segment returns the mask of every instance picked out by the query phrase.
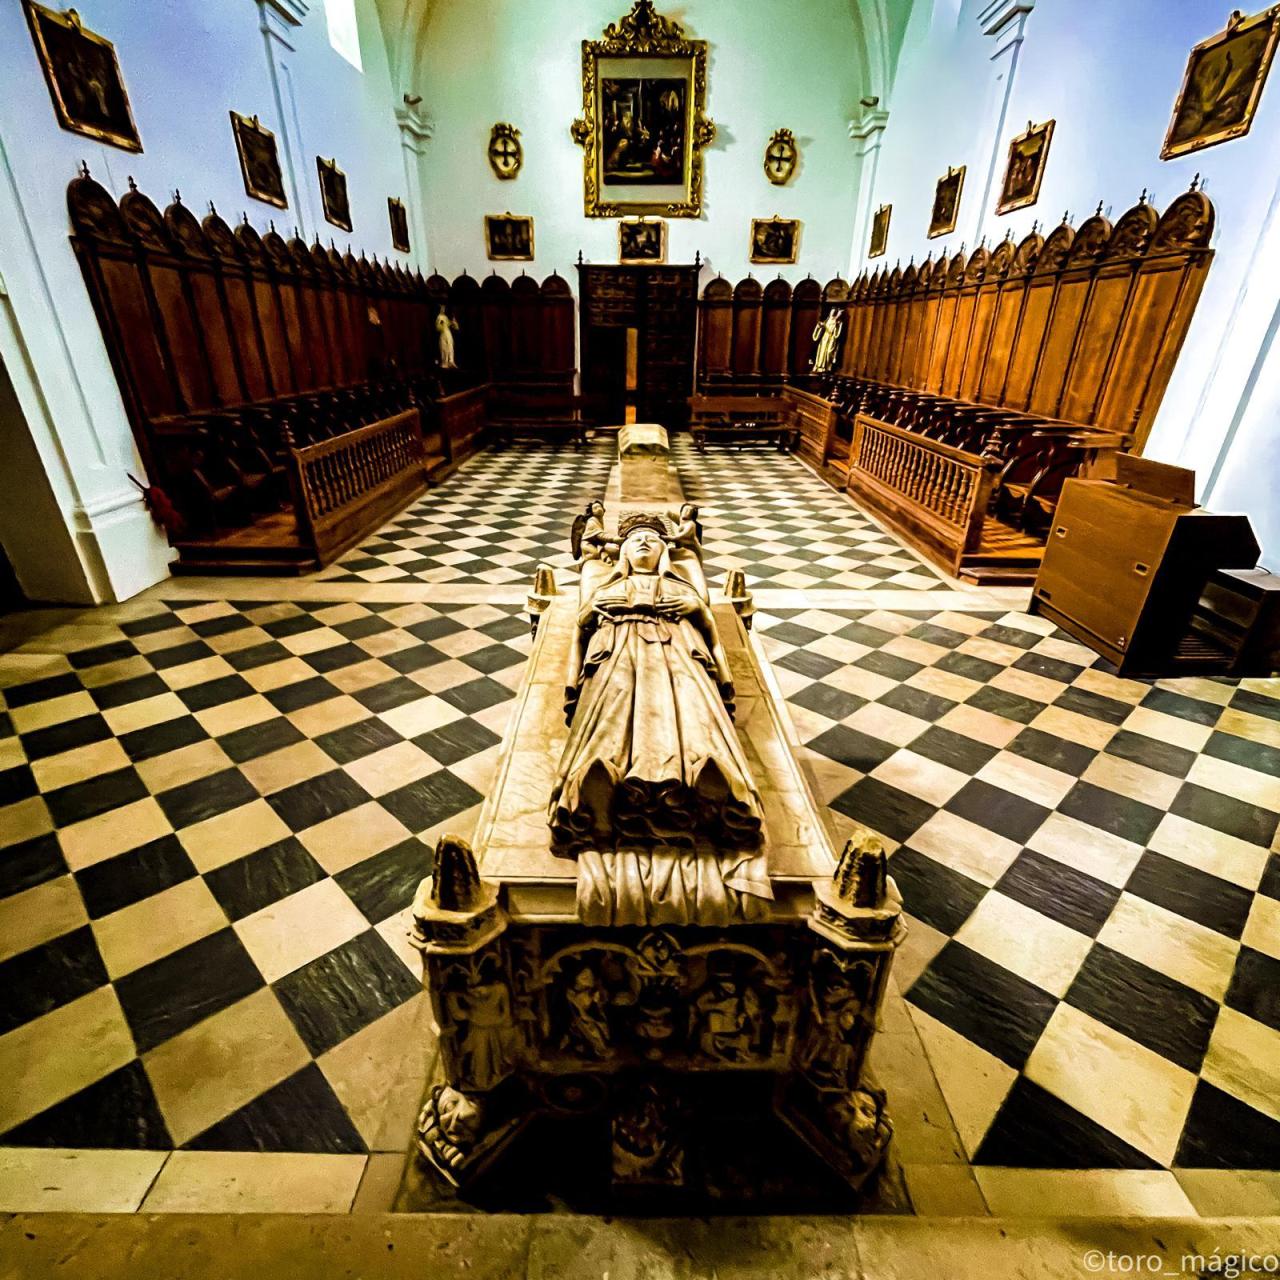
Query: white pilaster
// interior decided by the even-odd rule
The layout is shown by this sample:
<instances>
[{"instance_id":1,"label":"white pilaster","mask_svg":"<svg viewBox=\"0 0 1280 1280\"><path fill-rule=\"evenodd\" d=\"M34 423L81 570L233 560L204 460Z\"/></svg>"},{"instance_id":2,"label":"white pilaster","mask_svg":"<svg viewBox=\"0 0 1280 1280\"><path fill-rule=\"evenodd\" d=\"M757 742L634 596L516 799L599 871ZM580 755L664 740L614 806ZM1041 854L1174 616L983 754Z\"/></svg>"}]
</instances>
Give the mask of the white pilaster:
<instances>
[{"instance_id":1,"label":"white pilaster","mask_svg":"<svg viewBox=\"0 0 1280 1280\"><path fill-rule=\"evenodd\" d=\"M863 109L860 115L849 123L849 135L857 145L856 157L854 220L850 258L849 279L854 279L865 263L872 220L878 166L883 137L888 118L888 112L876 106Z\"/></svg>"},{"instance_id":2,"label":"white pilaster","mask_svg":"<svg viewBox=\"0 0 1280 1280\"><path fill-rule=\"evenodd\" d=\"M282 166L290 197L291 213L305 240L319 225L313 195L316 183L308 168L306 149L303 142L291 68L291 56L295 50L295 29L300 27L310 9L309 0L253 0L259 11L259 27L262 34L275 105L275 129L280 145Z\"/></svg>"},{"instance_id":3,"label":"white pilaster","mask_svg":"<svg viewBox=\"0 0 1280 1280\"><path fill-rule=\"evenodd\" d=\"M429 269L429 260L425 205L426 187L422 170L427 146L433 135L435 126L421 106L421 102L406 94L401 105L396 108L396 118L400 131L405 180L405 199L410 230L411 260L426 274Z\"/></svg>"}]
</instances>

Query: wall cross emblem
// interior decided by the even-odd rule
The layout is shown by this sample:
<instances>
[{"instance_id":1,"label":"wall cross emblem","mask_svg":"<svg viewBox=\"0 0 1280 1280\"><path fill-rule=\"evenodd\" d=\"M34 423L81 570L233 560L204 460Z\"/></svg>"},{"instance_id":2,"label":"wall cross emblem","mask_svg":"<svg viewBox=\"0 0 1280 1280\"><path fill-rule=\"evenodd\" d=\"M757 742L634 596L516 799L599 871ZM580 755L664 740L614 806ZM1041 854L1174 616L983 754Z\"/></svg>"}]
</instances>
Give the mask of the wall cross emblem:
<instances>
[{"instance_id":1,"label":"wall cross emblem","mask_svg":"<svg viewBox=\"0 0 1280 1280\"><path fill-rule=\"evenodd\" d=\"M764 168L767 178L775 185L784 185L794 173L798 160L798 148L792 131L788 129L778 129L772 135L766 148L764 160Z\"/></svg>"},{"instance_id":2,"label":"wall cross emblem","mask_svg":"<svg viewBox=\"0 0 1280 1280\"><path fill-rule=\"evenodd\" d=\"M497 177L503 181L515 178L521 167L523 159L523 149L519 139L519 130L509 123L496 123L492 128L487 152L490 165Z\"/></svg>"}]
</instances>

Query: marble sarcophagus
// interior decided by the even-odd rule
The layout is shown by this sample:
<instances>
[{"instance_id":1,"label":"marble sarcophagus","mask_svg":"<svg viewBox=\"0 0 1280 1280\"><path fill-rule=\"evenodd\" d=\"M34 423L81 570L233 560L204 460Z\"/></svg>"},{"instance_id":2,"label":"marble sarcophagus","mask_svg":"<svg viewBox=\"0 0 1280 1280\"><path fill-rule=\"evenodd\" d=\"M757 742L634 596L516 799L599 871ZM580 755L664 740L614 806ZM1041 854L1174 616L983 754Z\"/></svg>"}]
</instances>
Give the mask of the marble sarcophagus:
<instances>
[{"instance_id":1,"label":"marble sarcophagus","mask_svg":"<svg viewBox=\"0 0 1280 1280\"><path fill-rule=\"evenodd\" d=\"M419 1150L459 1186L478 1176L533 1116L604 1115L613 1185L685 1184L684 1097L693 1083L746 1074L766 1081L770 1108L855 1189L878 1167L891 1133L883 1092L864 1077L863 1065L902 928L899 900L877 841L850 842L839 856L796 758L763 656L743 624L745 592L732 582L733 598L713 602L702 574L696 515L627 511L611 534L596 503L575 537L580 582L560 595L544 569L531 601L536 639L473 844L445 836L414 904L414 933L440 1034L440 1069L419 1119Z\"/></svg>"}]
</instances>

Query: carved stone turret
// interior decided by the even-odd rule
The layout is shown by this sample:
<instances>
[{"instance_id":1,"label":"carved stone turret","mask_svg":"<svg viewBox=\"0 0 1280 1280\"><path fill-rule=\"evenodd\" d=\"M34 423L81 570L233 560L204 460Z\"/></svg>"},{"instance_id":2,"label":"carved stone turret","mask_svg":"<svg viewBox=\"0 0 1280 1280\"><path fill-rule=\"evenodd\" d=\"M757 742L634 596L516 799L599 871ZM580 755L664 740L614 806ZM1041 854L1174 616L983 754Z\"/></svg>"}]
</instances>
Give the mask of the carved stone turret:
<instances>
[{"instance_id":1,"label":"carved stone turret","mask_svg":"<svg viewBox=\"0 0 1280 1280\"><path fill-rule=\"evenodd\" d=\"M533 586L527 600L527 609L530 619L531 633L536 637L540 620L558 593L553 569L545 564L541 564L536 568Z\"/></svg>"},{"instance_id":2,"label":"carved stone turret","mask_svg":"<svg viewBox=\"0 0 1280 1280\"><path fill-rule=\"evenodd\" d=\"M845 846L831 880L814 884L815 904L811 921L811 928L843 946L859 943L875 946L896 945L906 931L901 919L902 905L896 886L887 871L887 857L880 841L872 835L859 841L849 840Z\"/></svg>"},{"instance_id":3,"label":"carved stone turret","mask_svg":"<svg viewBox=\"0 0 1280 1280\"><path fill-rule=\"evenodd\" d=\"M480 878L475 856L469 843L460 837L445 834L436 845L432 874L420 883L413 905L414 924L410 934L411 943L426 954L475 952L506 928L507 918L498 903L498 887Z\"/></svg>"}]
</instances>

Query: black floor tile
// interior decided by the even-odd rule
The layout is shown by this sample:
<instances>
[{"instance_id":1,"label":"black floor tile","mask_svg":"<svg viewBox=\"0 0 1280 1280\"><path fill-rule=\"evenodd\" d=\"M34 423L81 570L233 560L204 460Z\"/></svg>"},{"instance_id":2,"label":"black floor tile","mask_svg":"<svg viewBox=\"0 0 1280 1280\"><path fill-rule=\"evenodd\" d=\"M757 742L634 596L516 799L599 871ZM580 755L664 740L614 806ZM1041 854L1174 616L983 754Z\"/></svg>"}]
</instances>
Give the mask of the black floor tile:
<instances>
[{"instance_id":1,"label":"black floor tile","mask_svg":"<svg viewBox=\"0 0 1280 1280\"><path fill-rule=\"evenodd\" d=\"M912 916L948 935L954 934L967 919L987 892L987 887L904 845L889 859L889 871L902 894L905 908Z\"/></svg>"},{"instance_id":2,"label":"black floor tile","mask_svg":"<svg viewBox=\"0 0 1280 1280\"><path fill-rule=\"evenodd\" d=\"M1161 1165L1024 1076L1015 1081L975 1155L975 1165L1035 1168L1070 1168L1159 1169Z\"/></svg>"},{"instance_id":3,"label":"black floor tile","mask_svg":"<svg viewBox=\"0 0 1280 1280\"><path fill-rule=\"evenodd\" d=\"M382 618L375 615L371 615L366 617L358 618L348 622L335 625L332 629L352 641L361 639L393 629L393 625Z\"/></svg>"},{"instance_id":4,"label":"black floor tile","mask_svg":"<svg viewBox=\"0 0 1280 1280\"><path fill-rule=\"evenodd\" d=\"M450 655L428 643L422 643L385 655L380 661L405 676L417 671L449 661Z\"/></svg>"},{"instance_id":5,"label":"black floor tile","mask_svg":"<svg viewBox=\"0 0 1280 1280\"><path fill-rule=\"evenodd\" d=\"M117 979L114 986L140 1053L144 1053L266 985L250 956L229 927Z\"/></svg>"},{"instance_id":6,"label":"black floor tile","mask_svg":"<svg viewBox=\"0 0 1280 1280\"><path fill-rule=\"evenodd\" d=\"M881 696L877 701L903 713L928 722L935 722L957 705L954 701L909 685L900 685Z\"/></svg>"},{"instance_id":7,"label":"black floor tile","mask_svg":"<svg viewBox=\"0 0 1280 1280\"><path fill-rule=\"evenodd\" d=\"M968 639L967 634L955 631L939 625L928 622L922 622L908 633L912 638L918 639L947 648L952 649L963 643Z\"/></svg>"},{"instance_id":8,"label":"black floor tile","mask_svg":"<svg viewBox=\"0 0 1280 1280\"><path fill-rule=\"evenodd\" d=\"M380 797L379 803L413 833L421 832L482 801L484 796L445 768Z\"/></svg>"},{"instance_id":9,"label":"black floor tile","mask_svg":"<svg viewBox=\"0 0 1280 1280\"><path fill-rule=\"evenodd\" d=\"M322 734L315 738L315 742L338 764L347 764L402 741L402 736L377 717L370 717L339 729Z\"/></svg>"},{"instance_id":10,"label":"black floor tile","mask_svg":"<svg viewBox=\"0 0 1280 1280\"><path fill-rule=\"evenodd\" d=\"M859 780L830 802L831 807L893 840L905 842L936 812L935 806L878 779L867 777Z\"/></svg>"},{"instance_id":11,"label":"black floor tile","mask_svg":"<svg viewBox=\"0 0 1280 1280\"><path fill-rule=\"evenodd\" d=\"M1233 709L1273 720L1280 720L1280 698L1251 691L1247 689L1237 688L1232 696L1230 705Z\"/></svg>"},{"instance_id":12,"label":"black floor tile","mask_svg":"<svg viewBox=\"0 0 1280 1280\"><path fill-rule=\"evenodd\" d=\"M0 990L6 994L0 1002L0 1035L82 996L106 983L108 977L89 926L85 925L0 963Z\"/></svg>"},{"instance_id":13,"label":"black floor tile","mask_svg":"<svg viewBox=\"0 0 1280 1280\"><path fill-rule=\"evenodd\" d=\"M313 1062L186 1143L186 1149L240 1151L363 1154L367 1148L319 1067Z\"/></svg>"},{"instance_id":14,"label":"black floor tile","mask_svg":"<svg viewBox=\"0 0 1280 1280\"><path fill-rule=\"evenodd\" d=\"M410 905L420 882L431 872L433 849L418 839L412 838L340 872L334 878L371 924L377 924Z\"/></svg>"},{"instance_id":15,"label":"black floor tile","mask_svg":"<svg viewBox=\"0 0 1280 1280\"><path fill-rule=\"evenodd\" d=\"M261 629L271 636L279 639L320 628L323 624L306 612L302 612L297 614L267 622L262 624Z\"/></svg>"},{"instance_id":16,"label":"black floor tile","mask_svg":"<svg viewBox=\"0 0 1280 1280\"><path fill-rule=\"evenodd\" d=\"M133 762L138 763L203 740L210 736L193 715L180 715L171 719L121 735L119 740L123 749Z\"/></svg>"},{"instance_id":17,"label":"black floor tile","mask_svg":"<svg viewBox=\"0 0 1280 1280\"><path fill-rule=\"evenodd\" d=\"M131 637L154 634L159 632L176 628L183 625L170 609L142 618L126 621L119 624L121 631Z\"/></svg>"},{"instance_id":18,"label":"black floor tile","mask_svg":"<svg viewBox=\"0 0 1280 1280\"><path fill-rule=\"evenodd\" d=\"M505 644L495 643L462 655L460 661L478 671L490 674L499 671L508 669L525 661L525 654Z\"/></svg>"},{"instance_id":19,"label":"black floor tile","mask_svg":"<svg viewBox=\"0 0 1280 1280\"><path fill-rule=\"evenodd\" d=\"M1045 704L990 686L985 686L966 700L966 704L1019 723L1028 724L1044 711Z\"/></svg>"},{"instance_id":20,"label":"black floor tile","mask_svg":"<svg viewBox=\"0 0 1280 1280\"><path fill-rule=\"evenodd\" d=\"M309 1050L317 1056L411 998L421 988L388 945L373 929L294 971L275 984L275 992Z\"/></svg>"},{"instance_id":21,"label":"black floor tile","mask_svg":"<svg viewBox=\"0 0 1280 1280\"><path fill-rule=\"evenodd\" d=\"M295 837L290 837L206 873L204 878L214 896L232 921L238 920L326 878L326 873Z\"/></svg>"},{"instance_id":22,"label":"black floor tile","mask_svg":"<svg viewBox=\"0 0 1280 1280\"><path fill-rule=\"evenodd\" d=\"M1072 687L1065 690L1055 701L1055 706L1107 723L1118 726L1124 722L1134 710L1131 704L1084 689Z\"/></svg>"},{"instance_id":23,"label":"black floor tile","mask_svg":"<svg viewBox=\"0 0 1280 1280\"><path fill-rule=\"evenodd\" d=\"M110 663L125 661L138 655L138 650L131 641L122 640L70 652L67 656L70 665L78 671Z\"/></svg>"},{"instance_id":24,"label":"black floor tile","mask_svg":"<svg viewBox=\"0 0 1280 1280\"><path fill-rule=\"evenodd\" d=\"M349 643L338 644L303 655L303 661L317 671L323 673L339 670L368 660L371 655L353 643Z\"/></svg>"},{"instance_id":25,"label":"black floor tile","mask_svg":"<svg viewBox=\"0 0 1280 1280\"><path fill-rule=\"evenodd\" d=\"M799 647L805 647L824 637L822 632L790 622L782 622L773 626L761 629L760 634L777 639L785 643Z\"/></svg>"},{"instance_id":26,"label":"black floor tile","mask_svg":"<svg viewBox=\"0 0 1280 1280\"><path fill-rule=\"evenodd\" d=\"M184 881L198 873L176 835L168 835L80 870L75 877L90 917L96 919L133 904Z\"/></svg>"},{"instance_id":27,"label":"black floor tile","mask_svg":"<svg viewBox=\"0 0 1280 1280\"><path fill-rule=\"evenodd\" d=\"M836 724L807 743L809 748L847 767L863 773L869 773L899 750L895 744L860 732L844 725Z\"/></svg>"},{"instance_id":28,"label":"black floor tile","mask_svg":"<svg viewBox=\"0 0 1280 1280\"><path fill-rule=\"evenodd\" d=\"M1095 827L1132 842L1145 845L1163 817L1162 810L1083 781L1078 781L1058 806L1060 812Z\"/></svg>"},{"instance_id":29,"label":"black floor tile","mask_svg":"<svg viewBox=\"0 0 1280 1280\"><path fill-rule=\"evenodd\" d=\"M1240 938L1252 904L1252 895L1248 890L1153 851L1146 851L1134 869L1126 886L1127 891L1232 938Z\"/></svg>"},{"instance_id":30,"label":"black floor tile","mask_svg":"<svg viewBox=\"0 0 1280 1280\"><path fill-rule=\"evenodd\" d=\"M1280 960L1246 946L1239 953L1231 984L1225 998L1225 1004L1280 1032Z\"/></svg>"},{"instance_id":31,"label":"black floor tile","mask_svg":"<svg viewBox=\"0 0 1280 1280\"><path fill-rule=\"evenodd\" d=\"M1212 726L1220 718L1223 708L1216 704L1192 698L1163 689L1153 687L1142 700L1142 706L1184 719L1198 724Z\"/></svg>"},{"instance_id":32,"label":"black floor tile","mask_svg":"<svg viewBox=\"0 0 1280 1280\"><path fill-rule=\"evenodd\" d=\"M150 1083L140 1059L134 1060L7 1132L2 1140L5 1145L57 1148L108 1148L168 1150L173 1144Z\"/></svg>"},{"instance_id":33,"label":"black floor tile","mask_svg":"<svg viewBox=\"0 0 1280 1280\"><path fill-rule=\"evenodd\" d=\"M1184 778L1196 759L1195 752L1127 730L1122 729L1110 739L1105 749L1106 753L1179 778Z\"/></svg>"},{"instance_id":34,"label":"black floor tile","mask_svg":"<svg viewBox=\"0 0 1280 1280\"><path fill-rule=\"evenodd\" d=\"M1121 890L1068 865L1029 849L1023 849L995 886L1001 893L1083 934L1094 937L1105 923L1120 895Z\"/></svg>"},{"instance_id":35,"label":"black floor tile","mask_svg":"<svg viewBox=\"0 0 1280 1280\"><path fill-rule=\"evenodd\" d=\"M1280 1169L1280 1123L1202 1079L1198 1081L1174 1161L1174 1168Z\"/></svg>"},{"instance_id":36,"label":"black floor tile","mask_svg":"<svg viewBox=\"0 0 1280 1280\"><path fill-rule=\"evenodd\" d=\"M67 867L56 834L50 833L0 849L0 898L19 893L65 874Z\"/></svg>"},{"instance_id":37,"label":"black floor tile","mask_svg":"<svg viewBox=\"0 0 1280 1280\"><path fill-rule=\"evenodd\" d=\"M194 640L171 647L150 652L147 656L151 665L158 671L184 665L217 655L215 651L202 641Z\"/></svg>"},{"instance_id":38,"label":"black floor tile","mask_svg":"<svg viewBox=\"0 0 1280 1280\"><path fill-rule=\"evenodd\" d=\"M29 798L39 792L30 765L21 764L0 771L0 808Z\"/></svg>"},{"instance_id":39,"label":"black floor tile","mask_svg":"<svg viewBox=\"0 0 1280 1280\"><path fill-rule=\"evenodd\" d=\"M855 660L853 665L897 681L905 681L922 669L921 664L881 651L873 651Z\"/></svg>"},{"instance_id":40,"label":"black floor tile","mask_svg":"<svg viewBox=\"0 0 1280 1280\"><path fill-rule=\"evenodd\" d=\"M267 797L267 802L294 832L299 832L369 801L371 797L356 781L341 769L336 769L295 784Z\"/></svg>"},{"instance_id":41,"label":"black floor tile","mask_svg":"<svg viewBox=\"0 0 1280 1280\"><path fill-rule=\"evenodd\" d=\"M951 652L932 665L937 669L984 684L1004 669L999 665L969 654Z\"/></svg>"},{"instance_id":42,"label":"black floor tile","mask_svg":"<svg viewBox=\"0 0 1280 1280\"><path fill-rule=\"evenodd\" d=\"M194 780L158 794L155 799L174 828L179 830L246 804L258 798L258 791L236 768L229 768L210 776Z\"/></svg>"},{"instance_id":43,"label":"black floor tile","mask_svg":"<svg viewBox=\"0 0 1280 1280\"><path fill-rule=\"evenodd\" d=\"M1218 1013L1218 1002L1101 944L1095 944L1083 963L1065 997L1067 1003L1193 1073L1199 1072Z\"/></svg>"},{"instance_id":44,"label":"black floor tile","mask_svg":"<svg viewBox=\"0 0 1280 1280\"><path fill-rule=\"evenodd\" d=\"M1016 669L1057 681L1069 686L1085 669L1081 666L1035 652L1026 652L1011 665Z\"/></svg>"},{"instance_id":45,"label":"black floor tile","mask_svg":"<svg viewBox=\"0 0 1280 1280\"><path fill-rule=\"evenodd\" d=\"M978 779L970 779L944 806L948 811L1024 845L1049 815L1050 811L1046 808L1011 792Z\"/></svg>"},{"instance_id":46,"label":"black floor tile","mask_svg":"<svg viewBox=\"0 0 1280 1280\"><path fill-rule=\"evenodd\" d=\"M518 613L489 621L476 629L480 632L489 636L494 640L507 641L529 633L529 624L523 615Z\"/></svg>"},{"instance_id":47,"label":"black floor tile","mask_svg":"<svg viewBox=\"0 0 1280 1280\"><path fill-rule=\"evenodd\" d=\"M1259 884L1259 892L1273 898L1280 899L1280 853L1271 853Z\"/></svg>"},{"instance_id":48,"label":"black floor tile","mask_svg":"<svg viewBox=\"0 0 1280 1280\"><path fill-rule=\"evenodd\" d=\"M1280 777L1280 748L1275 747L1227 732L1214 731L1203 748L1204 754L1228 761L1256 771L1270 777Z\"/></svg>"},{"instance_id":49,"label":"black floor tile","mask_svg":"<svg viewBox=\"0 0 1280 1280\"><path fill-rule=\"evenodd\" d=\"M263 696L282 714L294 712L339 696L341 691L320 675L298 681L267 692Z\"/></svg>"},{"instance_id":50,"label":"black floor tile","mask_svg":"<svg viewBox=\"0 0 1280 1280\"><path fill-rule=\"evenodd\" d=\"M773 666L787 669L816 680L821 680L833 672L840 669L842 664L838 661L822 654L801 649L796 649L775 660Z\"/></svg>"},{"instance_id":51,"label":"black floor tile","mask_svg":"<svg viewBox=\"0 0 1280 1280\"><path fill-rule=\"evenodd\" d=\"M123 768L44 793L44 798L56 826L60 828L69 826L146 797L148 792L141 778L131 765Z\"/></svg>"},{"instance_id":52,"label":"black floor tile","mask_svg":"<svg viewBox=\"0 0 1280 1280\"><path fill-rule=\"evenodd\" d=\"M1174 814L1251 843L1269 847L1276 832L1280 816L1270 810L1198 785L1190 782L1184 782L1169 809Z\"/></svg>"},{"instance_id":53,"label":"black floor tile","mask_svg":"<svg viewBox=\"0 0 1280 1280\"><path fill-rule=\"evenodd\" d=\"M80 692L83 687L79 677L73 673L65 673L11 686L4 690L5 701L10 710Z\"/></svg>"},{"instance_id":54,"label":"black floor tile","mask_svg":"<svg viewBox=\"0 0 1280 1280\"><path fill-rule=\"evenodd\" d=\"M219 678L190 686L177 692L180 699L192 713L255 695L256 689L240 674L230 674Z\"/></svg>"},{"instance_id":55,"label":"black floor tile","mask_svg":"<svg viewBox=\"0 0 1280 1280\"><path fill-rule=\"evenodd\" d=\"M236 730L218 739L220 747L238 765L305 740L305 735L288 720L283 717L277 717Z\"/></svg>"},{"instance_id":56,"label":"black floor tile","mask_svg":"<svg viewBox=\"0 0 1280 1280\"><path fill-rule=\"evenodd\" d=\"M844 719L866 704L866 699L825 683L818 681L788 697L786 701L834 720Z\"/></svg>"},{"instance_id":57,"label":"black floor tile","mask_svg":"<svg viewBox=\"0 0 1280 1280\"><path fill-rule=\"evenodd\" d=\"M448 766L488 748L501 741L499 736L479 722L469 718L460 718L418 736L412 741L439 763Z\"/></svg>"},{"instance_id":58,"label":"black floor tile","mask_svg":"<svg viewBox=\"0 0 1280 1280\"><path fill-rule=\"evenodd\" d=\"M28 758L32 762L113 737L111 730L106 721L100 714L91 714L40 729L20 734L21 741Z\"/></svg>"},{"instance_id":59,"label":"black floor tile","mask_svg":"<svg viewBox=\"0 0 1280 1280\"><path fill-rule=\"evenodd\" d=\"M934 724L912 741L909 747L912 751L969 775L977 773L999 751L996 747Z\"/></svg>"},{"instance_id":60,"label":"black floor tile","mask_svg":"<svg viewBox=\"0 0 1280 1280\"><path fill-rule=\"evenodd\" d=\"M425 696L425 690L411 680L403 676L395 678L353 693L352 697L373 712L381 713L420 699Z\"/></svg>"},{"instance_id":61,"label":"black floor tile","mask_svg":"<svg viewBox=\"0 0 1280 1280\"><path fill-rule=\"evenodd\" d=\"M488 676L484 676L443 691L439 696L451 705L468 714L473 714L514 697L514 692Z\"/></svg>"},{"instance_id":62,"label":"black floor tile","mask_svg":"<svg viewBox=\"0 0 1280 1280\"><path fill-rule=\"evenodd\" d=\"M427 619L405 629L419 640L430 642L465 629L462 624L451 618L443 616Z\"/></svg>"},{"instance_id":63,"label":"black floor tile","mask_svg":"<svg viewBox=\"0 0 1280 1280\"><path fill-rule=\"evenodd\" d=\"M285 646L274 640L270 640L222 655L228 664L238 672L250 671L276 662L285 661L295 656Z\"/></svg>"},{"instance_id":64,"label":"black floor tile","mask_svg":"<svg viewBox=\"0 0 1280 1280\"><path fill-rule=\"evenodd\" d=\"M1075 777L1079 777L1087 768L1098 752L1093 749L1038 729L1026 727L1009 744L1007 750L1014 754Z\"/></svg>"},{"instance_id":65,"label":"black floor tile","mask_svg":"<svg viewBox=\"0 0 1280 1280\"><path fill-rule=\"evenodd\" d=\"M1017 1070L1022 1068L1058 1004L1057 999L1039 987L953 940L946 945L906 994L909 1001Z\"/></svg>"},{"instance_id":66,"label":"black floor tile","mask_svg":"<svg viewBox=\"0 0 1280 1280\"><path fill-rule=\"evenodd\" d=\"M1037 633L1001 624L991 624L980 633L981 638L1017 648L1030 649L1040 642L1042 637Z\"/></svg>"}]
</instances>

